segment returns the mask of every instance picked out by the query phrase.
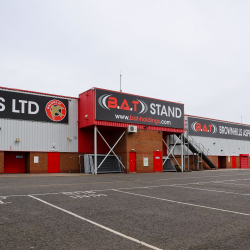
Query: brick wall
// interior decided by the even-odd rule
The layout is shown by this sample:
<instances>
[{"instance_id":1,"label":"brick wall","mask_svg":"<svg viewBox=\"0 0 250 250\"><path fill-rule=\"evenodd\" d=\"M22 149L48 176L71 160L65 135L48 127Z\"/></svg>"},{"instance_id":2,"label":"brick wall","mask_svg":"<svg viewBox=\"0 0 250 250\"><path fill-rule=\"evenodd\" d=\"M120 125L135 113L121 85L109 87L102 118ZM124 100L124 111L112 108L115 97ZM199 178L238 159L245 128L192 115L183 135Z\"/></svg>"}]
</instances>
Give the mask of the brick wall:
<instances>
[{"instance_id":1,"label":"brick wall","mask_svg":"<svg viewBox=\"0 0 250 250\"><path fill-rule=\"evenodd\" d=\"M162 133L159 133L159 131L156 131L144 129L138 129L137 133L127 133L127 130L123 137L116 146L114 150L117 155L121 156L121 159L125 167L125 172L129 173L129 152L136 152L136 172L141 173L153 172L153 151L160 150L161 152L163 147L162 142ZM122 131L114 132L111 137L111 144L113 145L122 133L124 130ZM149 166L144 168L143 164L143 157L148 157ZM131 150L134 149L134 151Z\"/></svg>"},{"instance_id":2,"label":"brick wall","mask_svg":"<svg viewBox=\"0 0 250 250\"><path fill-rule=\"evenodd\" d=\"M60 172L63 173L68 173L70 171L72 173L78 173L80 172L79 159L79 154L77 153L60 153Z\"/></svg>"},{"instance_id":3,"label":"brick wall","mask_svg":"<svg viewBox=\"0 0 250 250\"><path fill-rule=\"evenodd\" d=\"M4 172L4 153L2 150L0 153L0 174L3 174Z\"/></svg>"},{"instance_id":4,"label":"brick wall","mask_svg":"<svg viewBox=\"0 0 250 250\"><path fill-rule=\"evenodd\" d=\"M26 163L30 164L27 166L27 171L28 169L29 173L47 173L48 171L48 153L46 152L30 152L29 155L29 161ZM34 156L38 156L39 157L39 161L38 163L34 163Z\"/></svg>"}]
</instances>

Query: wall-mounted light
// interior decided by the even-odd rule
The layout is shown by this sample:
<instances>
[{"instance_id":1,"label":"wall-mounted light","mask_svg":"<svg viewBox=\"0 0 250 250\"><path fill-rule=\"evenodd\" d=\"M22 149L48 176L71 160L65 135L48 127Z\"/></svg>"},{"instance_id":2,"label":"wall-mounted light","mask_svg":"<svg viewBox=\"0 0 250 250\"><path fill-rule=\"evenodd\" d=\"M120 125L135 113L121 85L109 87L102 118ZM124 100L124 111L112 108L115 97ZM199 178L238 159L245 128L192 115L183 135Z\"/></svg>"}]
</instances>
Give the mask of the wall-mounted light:
<instances>
[{"instance_id":1,"label":"wall-mounted light","mask_svg":"<svg viewBox=\"0 0 250 250\"><path fill-rule=\"evenodd\" d=\"M223 151L223 149L220 150Z\"/></svg>"},{"instance_id":2,"label":"wall-mounted light","mask_svg":"<svg viewBox=\"0 0 250 250\"><path fill-rule=\"evenodd\" d=\"M215 145L216 143L217 142L212 143Z\"/></svg>"},{"instance_id":3,"label":"wall-mounted light","mask_svg":"<svg viewBox=\"0 0 250 250\"><path fill-rule=\"evenodd\" d=\"M20 141L19 137L18 139L17 137L15 142L19 143Z\"/></svg>"},{"instance_id":4,"label":"wall-mounted light","mask_svg":"<svg viewBox=\"0 0 250 250\"><path fill-rule=\"evenodd\" d=\"M135 151L135 149L131 149L131 151Z\"/></svg>"},{"instance_id":5,"label":"wall-mounted light","mask_svg":"<svg viewBox=\"0 0 250 250\"><path fill-rule=\"evenodd\" d=\"M71 141L72 139L73 138L67 137L67 140Z\"/></svg>"},{"instance_id":6,"label":"wall-mounted light","mask_svg":"<svg viewBox=\"0 0 250 250\"><path fill-rule=\"evenodd\" d=\"M88 115L85 115L86 120L88 117Z\"/></svg>"},{"instance_id":7,"label":"wall-mounted light","mask_svg":"<svg viewBox=\"0 0 250 250\"><path fill-rule=\"evenodd\" d=\"M160 133L163 131L158 131Z\"/></svg>"},{"instance_id":8,"label":"wall-mounted light","mask_svg":"<svg viewBox=\"0 0 250 250\"><path fill-rule=\"evenodd\" d=\"M158 152L160 150L155 150Z\"/></svg>"},{"instance_id":9,"label":"wall-mounted light","mask_svg":"<svg viewBox=\"0 0 250 250\"><path fill-rule=\"evenodd\" d=\"M144 125L144 129L148 128L147 124L145 127Z\"/></svg>"}]
</instances>

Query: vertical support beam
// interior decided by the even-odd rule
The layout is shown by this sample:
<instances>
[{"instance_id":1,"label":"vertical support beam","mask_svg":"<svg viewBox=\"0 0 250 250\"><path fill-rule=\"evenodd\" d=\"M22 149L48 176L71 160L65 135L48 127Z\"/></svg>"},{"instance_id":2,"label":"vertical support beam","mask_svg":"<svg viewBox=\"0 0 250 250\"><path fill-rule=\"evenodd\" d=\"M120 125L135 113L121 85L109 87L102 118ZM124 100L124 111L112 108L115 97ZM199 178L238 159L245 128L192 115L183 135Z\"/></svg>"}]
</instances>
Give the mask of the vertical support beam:
<instances>
[{"instance_id":1,"label":"vertical support beam","mask_svg":"<svg viewBox=\"0 0 250 250\"><path fill-rule=\"evenodd\" d=\"M183 159L183 145L184 141L183 134L181 134L181 163L182 169L181 167L183 173L183 162L184 164Z\"/></svg>"},{"instance_id":2,"label":"vertical support beam","mask_svg":"<svg viewBox=\"0 0 250 250\"><path fill-rule=\"evenodd\" d=\"M94 173L97 174L97 127L95 124L94 129Z\"/></svg>"}]
</instances>

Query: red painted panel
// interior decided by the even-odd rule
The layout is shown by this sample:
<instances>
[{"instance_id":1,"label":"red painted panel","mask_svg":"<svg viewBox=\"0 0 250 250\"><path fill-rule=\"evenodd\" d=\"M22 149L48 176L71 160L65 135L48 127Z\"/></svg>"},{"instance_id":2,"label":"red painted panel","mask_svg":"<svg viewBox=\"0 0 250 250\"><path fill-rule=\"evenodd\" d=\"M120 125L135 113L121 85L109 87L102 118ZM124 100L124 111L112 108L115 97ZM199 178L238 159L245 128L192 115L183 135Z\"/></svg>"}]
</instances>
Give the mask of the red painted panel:
<instances>
[{"instance_id":1,"label":"red painted panel","mask_svg":"<svg viewBox=\"0 0 250 250\"><path fill-rule=\"evenodd\" d=\"M232 168L237 168L236 157L237 156L232 156Z\"/></svg>"},{"instance_id":2,"label":"red painted panel","mask_svg":"<svg viewBox=\"0 0 250 250\"><path fill-rule=\"evenodd\" d=\"M80 94L79 96L78 109L78 127L81 128L89 126L94 125L95 117L95 91L91 89L92 90L89 90Z\"/></svg>"},{"instance_id":3,"label":"red painted panel","mask_svg":"<svg viewBox=\"0 0 250 250\"><path fill-rule=\"evenodd\" d=\"M167 148L165 144L166 143L167 143L167 135L163 134L163 141L164 139L165 143L162 141L163 145L163 151L162 152L165 157L167 154Z\"/></svg>"},{"instance_id":4,"label":"red painted panel","mask_svg":"<svg viewBox=\"0 0 250 250\"><path fill-rule=\"evenodd\" d=\"M48 155L48 173L60 173L60 153L54 152L49 152Z\"/></svg>"},{"instance_id":5,"label":"red painted panel","mask_svg":"<svg viewBox=\"0 0 250 250\"><path fill-rule=\"evenodd\" d=\"M100 120L93 122L97 125L105 126L118 127L122 127L126 128L130 125L138 126L136 127L139 129L145 129L145 125L129 123L116 122L102 121L98 121ZM170 133L168 134L183 133L185 132L185 129L180 129L164 127L152 126L148 126L147 129L148 130L165 131Z\"/></svg>"},{"instance_id":6,"label":"red painted panel","mask_svg":"<svg viewBox=\"0 0 250 250\"><path fill-rule=\"evenodd\" d=\"M129 171L132 172L136 172L136 153L134 152L129 152Z\"/></svg>"},{"instance_id":7,"label":"red painted panel","mask_svg":"<svg viewBox=\"0 0 250 250\"><path fill-rule=\"evenodd\" d=\"M218 168L219 170L221 163L220 165L221 161L220 157L218 157L218 158Z\"/></svg>"},{"instance_id":8,"label":"red painted panel","mask_svg":"<svg viewBox=\"0 0 250 250\"><path fill-rule=\"evenodd\" d=\"M79 129L78 138L78 148L80 153L88 153L93 154L94 152L94 129L86 129L82 128L84 129ZM109 151L110 150L98 133L97 138L97 153L100 154L107 154ZM101 130L100 132L110 146L112 146L114 145L110 145L110 133L113 131L103 131Z\"/></svg>"},{"instance_id":9,"label":"red painted panel","mask_svg":"<svg viewBox=\"0 0 250 250\"><path fill-rule=\"evenodd\" d=\"M250 155L245 154L241 154L240 157L240 168L247 169L248 167L248 156Z\"/></svg>"},{"instance_id":10,"label":"red painted panel","mask_svg":"<svg viewBox=\"0 0 250 250\"><path fill-rule=\"evenodd\" d=\"M156 171L163 171L163 166L162 155L162 151L153 151L153 170Z\"/></svg>"},{"instance_id":11,"label":"red painted panel","mask_svg":"<svg viewBox=\"0 0 250 250\"><path fill-rule=\"evenodd\" d=\"M25 153L19 152L5 152L4 155L4 173L25 173L26 171L25 157Z\"/></svg>"}]
</instances>

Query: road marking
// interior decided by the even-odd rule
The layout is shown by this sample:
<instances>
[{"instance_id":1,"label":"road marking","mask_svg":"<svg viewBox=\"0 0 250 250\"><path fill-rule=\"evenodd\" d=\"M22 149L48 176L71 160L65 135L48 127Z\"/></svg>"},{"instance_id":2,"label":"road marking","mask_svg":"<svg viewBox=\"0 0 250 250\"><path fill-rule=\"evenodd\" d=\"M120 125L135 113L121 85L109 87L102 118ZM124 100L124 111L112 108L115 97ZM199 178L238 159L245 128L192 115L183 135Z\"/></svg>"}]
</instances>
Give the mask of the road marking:
<instances>
[{"instance_id":1,"label":"road marking","mask_svg":"<svg viewBox=\"0 0 250 250\"><path fill-rule=\"evenodd\" d=\"M123 188L119 188L116 190L124 190L129 189L127 190L136 189L148 189L162 187L174 187L192 185L199 185L215 183L220 184L228 184L237 185L234 183L223 183L226 181L237 181L246 180L250 180L250 179L236 179L234 180L221 180L205 182L189 183L185 184L179 183L181 184L169 184L154 186L142 186ZM46 193L34 194L20 195L16 195L0 196L0 198L3 197L25 197L31 195L37 196L50 195L56 195L66 193L68 192L66 191L62 192L54 193ZM115 189L110 188L109 189L93 190L89 190L88 192L91 191L98 192L111 191ZM86 192L88 191L72 191L75 192ZM247 186L246 184L236 184L238 185L242 185ZM176 178L171 178L174 179ZM196 178L195 176L194 178Z\"/></svg>"},{"instance_id":2,"label":"road marking","mask_svg":"<svg viewBox=\"0 0 250 250\"><path fill-rule=\"evenodd\" d=\"M108 196L104 194L99 194L93 191L77 191L75 192L63 192L62 194L66 195L72 198L89 198L91 197L96 198L94 197Z\"/></svg>"},{"instance_id":3,"label":"road marking","mask_svg":"<svg viewBox=\"0 0 250 250\"><path fill-rule=\"evenodd\" d=\"M171 180L175 180L190 179L205 178L213 178L217 177L215 178L219 177L217 178L222 177L226 177L224 176L230 177L230 176L232 177L244 175L245 176L249 176L249 174L236 174L234 175L226 175L210 176L201 176L193 177L179 178L175 178L161 179L153 180L156 181ZM205 173L207 172L202 172Z\"/></svg>"},{"instance_id":4,"label":"road marking","mask_svg":"<svg viewBox=\"0 0 250 250\"><path fill-rule=\"evenodd\" d=\"M6 199L6 197L2 197L2 198L0 198L0 205L8 204L12 202L3 202L4 199ZM1 200L1 199L3 199Z\"/></svg>"},{"instance_id":5,"label":"road marking","mask_svg":"<svg viewBox=\"0 0 250 250\"><path fill-rule=\"evenodd\" d=\"M63 186L78 185L95 184L100 184L113 183L120 182L118 183L125 182L133 182L130 180L121 180L121 181L103 182L92 182L82 183L84 182L80 183L64 183L66 184L62 183L56 184L40 185L33 185L17 186L5 186L1 187L0 185L0 189L15 188L19 188L36 187L42 187L59 186Z\"/></svg>"},{"instance_id":6,"label":"road marking","mask_svg":"<svg viewBox=\"0 0 250 250\"><path fill-rule=\"evenodd\" d=\"M197 207L213 210L225 212L230 213L241 215L250 216L250 214L244 213L233 211L227 210L211 207L205 206L189 203L177 201L161 198L150 196L138 194L134 193L126 192L115 189L112 191L119 192L132 195L144 197L148 198L155 199L163 201L185 205Z\"/></svg>"},{"instance_id":7,"label":"road marking","mask_svg":"<svg viewBox=\"0 0 250 250\"><path fill-rule=\"evenodd\" d=\"M136 180L138 179L132 180L126 180L110 181L104 182L106 181L100 182L90 182L82 183L84 182L78 183L64 183L44 185L34 185L16 186L0 186L0 189L17 188L37 187L41 187L60 186L81 185L96 184L105 183L103 184L113 183L120 182L118 183L125 182L147 181L159 181L178 180L188 179L207 178L217 178L227 176L232 176L232 177L236 176L240 176L242 175L247 176L250 174L236 174L234 175L228 175L210 176L201 176L193 177L175 178L158 179L154 180ZM78 175L74 177L80 177L81 175L78 176ZM6 176L1 176L0 174L0 178ZM49 176L52 177L58 177L56 176ZM13 176L14 178L18 176ZM245 171L250 171L248 170L244 170ZM203 173L207 173L205 172L203 171ZM42 176L40 177L44 177L46 176ZM244 171L242 170L240 170L240 171ZM107 179L109 177L108 175ZM162 174L164 174L163 172ZM210 174L209 172L208 174ZM20 177L19 175L18 177ZM30 178L30 175L29 176ZM86 177L87 179L87 176Z\"/></svg>"},{"instance_id":8,"label":"road marking","mask_svg":"<svg viewBox=\"0 0 250 250\"><path fill-rule=\"evenodd\" d=\"M190 187L186 186L184 187L179 185L175 187L190 189L194 189L204 191L214 192L223 193L229 194L244 195L250 195L250 194L246 194L231 192L225 191L215 190L205 189Z\"/></svg>"},{"instance_id":9,"label":"road marking","mask_svg":"<svg viewBox=\"0 0 250 250\"><path fill-rule=\"evenodd\" d=\"M59 207L47 202L43 200L38 198L31 195L28 196L30 197L48 205L64 212L82 220L90 223L105 230L115 234L132 241L147 247L156 250L163 250L161 249L156 247L139 240L136 239L126 235L114 230L100 224L85 218L76 214Z\"/></svg>"}]
</instances>

